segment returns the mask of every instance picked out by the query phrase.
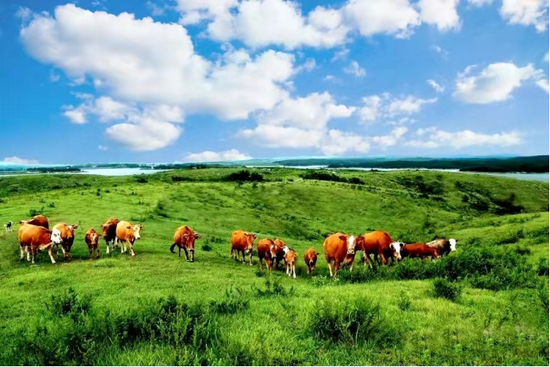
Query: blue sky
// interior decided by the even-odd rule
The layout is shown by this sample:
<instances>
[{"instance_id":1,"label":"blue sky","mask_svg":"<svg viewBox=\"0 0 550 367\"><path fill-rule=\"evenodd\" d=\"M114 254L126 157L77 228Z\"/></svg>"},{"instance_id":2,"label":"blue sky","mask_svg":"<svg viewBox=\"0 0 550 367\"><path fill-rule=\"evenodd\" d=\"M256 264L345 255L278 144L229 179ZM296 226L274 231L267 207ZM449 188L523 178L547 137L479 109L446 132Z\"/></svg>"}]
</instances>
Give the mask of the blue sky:
<instances>
[{"instance_id":1,"label":"blue sky","mask_svg":"<svg viewBox=\"0 0 550 367\"><path fill-rule=\"evenodd\" d=\"M0 2L0 102L0 162L74 163L127 161L152 162L198 161L295 156L440 156L514 154L520 155L549 154L548 43L548 0L350 0L346 1L222 0L153 0L147 1L81 0L70 3L46 0Z\"/></svg>"}]
</instances>

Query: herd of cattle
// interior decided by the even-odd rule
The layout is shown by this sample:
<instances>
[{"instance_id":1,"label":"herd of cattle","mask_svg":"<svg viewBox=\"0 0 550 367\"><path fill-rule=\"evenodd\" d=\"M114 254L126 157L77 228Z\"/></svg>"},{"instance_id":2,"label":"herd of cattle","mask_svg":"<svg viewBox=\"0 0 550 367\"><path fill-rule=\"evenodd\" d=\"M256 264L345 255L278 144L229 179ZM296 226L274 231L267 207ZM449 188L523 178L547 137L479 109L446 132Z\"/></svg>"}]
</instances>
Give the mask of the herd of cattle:
<instances>
[{"instance_id":1,"label":"herd of cattle","mask_svg":"<svg viewBox=\"0 0 550 367\"><path fill-rule=\"evenodd\" d=\"M335 276L342 264L349 266L352 271L356 252L361 251L364 255L364 264L372 266L373 259L380 264L387 264L389 260L398 261L405 257L428 258L435 259L456 250L457 239L439 239L426 243L406 243L393 241L387 232L375 231L363 235L355 236L342 233L328 234L322 246L331 276ZM38 250L47 250L52 263L56 263L53 254L54 247L60 246L66 260L71 258L70 252L75 238L74 231L78 228L78 224L57 223L50 231L48 219L41 214L19 222L18 237L22 261L27 255L27 261L34 263ZM121 254L129 250L131 256L135 256L134 244L140 237L140 231L144 226L110 217L102 226L102 236L106 244L107 255L120 244ZM273 264L277 270L280 263L284 262L287 274L295 278L298 253L281 240L264 238L257 242L257 252L261 269L264 261L268 270L272 270ZM177 245L180 257L183 248L187 261L194 262L195 242L201 236L189 227L184 225L176 229L170 250L173 254ZM254 243L257 238L255 234L239 230L232 233L230 255L244 263L247 254L251 266ZM100 257L99 243L100 235L91 227L84 236L91 257ZM309 275L314 271L319 253L311 248L304 253L304 259ZM6 231L12 231L12 222L8 222L5 226Z\"/></svg>"}]
</instances>

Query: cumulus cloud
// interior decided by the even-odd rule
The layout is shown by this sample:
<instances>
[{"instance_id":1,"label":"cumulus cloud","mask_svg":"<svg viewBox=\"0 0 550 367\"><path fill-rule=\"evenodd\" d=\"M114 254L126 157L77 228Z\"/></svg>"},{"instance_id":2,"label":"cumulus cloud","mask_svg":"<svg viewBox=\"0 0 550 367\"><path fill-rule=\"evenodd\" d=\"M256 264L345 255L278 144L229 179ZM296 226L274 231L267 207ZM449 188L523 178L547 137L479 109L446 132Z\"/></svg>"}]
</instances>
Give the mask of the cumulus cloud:
<instances>
[{"instance_id":1,"label":"cumulus cloud","mask_svg":"<svg viewBox=\"0 0 550 367\"><path fill-rule=\"evenodd\" d=\"M541 79L536 82L537 86L538 86L547 93L549 93L549 81L546 79Z\"/></svg>"},{"instance_id":2,"label":"cumulus cloud","mask_svg":"<svg viewBox=\"0 0 550 367\"><path fill-rule=\"evenodd\" d=\"M348 67L344 68L344 72L348 74L354 75L356 77L362 77L366 76L366 72L365 69L360 66L357 61L352 61Z\"/></svg>"},{"instance_id":3,"label":"cumulus cloud","mask_svg":"<svg viewBox=\"0 0 550 367\"><path fill-rule=\"evenodd\" d=\"M478 7L491 4L494 1L492 0L468 0L468 4Z\"/></svg>"},{"instance_id":4,"label":"cumulus cloud","mask_svg":"<svg viewBox=\"0 0 550 367\"><path fill-rule=\"evenodd\" d=\"M359 110L359 115L363 123L368 123L380 120L386 120L411 115L420 112L423 106L428 104L432 104L436 102L438 98L424 99L409 95L401 97L393 97L390 93L385 93L380 95L367 96L362 99L363 105Z\"/></svg>"},{"instance_id":5,"label":"cumulus cloud","mask_svg":"<svg viewBox=\"0 0 550 367\"><path fill-rule=\"evenodd\" d=\"M459 16L456 9L460 0L420 0L418 4L420 11L420 18L423 22L434 25L441 31L446 31L460 28L461 24Z\"/></svg>"},{"instance_id":6,"label":"cumulus cloud","mask_svg":"<svg viewBox=\"0 0 550 367\"><path fill-rule=\"evenodd\" d=\"M512 63L495 63L488 66L476 75L471 75L475 66L468 66L465 71L459 74L456 81L456 88L453 96L462 102L476 104L486 104L505 100L511 97L512 92L526 81L531 80L537 81L543 78L544 73L540 70L536 70L530 63L524 67L519 67Z\"/></svg>"},{"instance_id":7,"label":"cumulus cloud","mask_svg":"<svg viewBox=\"0 0 550 367\"><path fill-rule=\"evenodd\" d=\"M444 87L443 87L439 84L433 80L432 79L428 79L430 80L427 80L427 84L431 86L434 90L435 92L439 94L444 92Z\"/></svg>"},{"instance_id":8,"label":"cumulus cloud","mask_svg":"<svg viewBox=\"0 0 550 367\"><path fill-rule=\"evenodd\" d=\"M547 29L548 21L548 7L549 3L548 0L503 0L500 12L501 16L511 24L518 24L528 26L534 26L538 32L542 32Z\"/></svg>"},{"instance_id":9,"label":"cumulus cloud","mask_svg":"<svg viewBox=\"0 0 550 367\"><path fill-rule=\"evenodd\" d=\"M188 154L185 158L185 162L205 162L226 161L230 161L247 160L252 159L252 157L243 153L241 153L235 149L231 149L231 150L219 152L210 151L206 151L198 153L194 153Z\"/></svg>"},{"instance_id":10,"label":"cumulus cloud","mask_svg":"<svg viewBox=\"0 0 550 367\"><path fill-rule=\"evenodd\" d=\"M432 128L418 129L416 133L417 139L406 142L406 145L421 148L442 148L449 147L457 149L474 146L503 146L505 147L517 145L522 143L522 134L515 132L506 132L491 134L477 133L470 130L466 130L454 132L449 132L433 127Z\"/></svg>"},{"instance_id":11,"label":"cumulus cloud","mask_svg":"<svg viewBox=\"0 0 550 367\"><path fill-rule=\"evenodd\" d=\"M7 157L3 159L3 162L9 163L20 164L37 164L40 162L37 160L31 159L27 159L21 158L14 156L10 157Z\"/></svg>"},{"instance_id":12,"label":"cumulus cloud","mask_svg":"<svg viewBox=\"0 0 550 367\"><path fill-rule=\"evenodd\" d=\"M99 150L103 151L107 151L109 149L108 146L99 145L98 148Z\"/></svg>"}]
</instances>

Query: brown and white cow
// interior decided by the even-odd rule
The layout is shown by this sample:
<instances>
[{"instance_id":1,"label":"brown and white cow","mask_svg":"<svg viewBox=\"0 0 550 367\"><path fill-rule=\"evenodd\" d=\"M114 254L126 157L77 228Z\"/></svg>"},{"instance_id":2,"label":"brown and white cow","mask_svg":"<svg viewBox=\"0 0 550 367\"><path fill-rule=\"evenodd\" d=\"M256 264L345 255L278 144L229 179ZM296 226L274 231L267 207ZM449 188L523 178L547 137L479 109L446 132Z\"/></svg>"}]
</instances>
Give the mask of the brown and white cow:
<instances>
[{"instance_id":1,"label":"brown and white cow","mask_svg":"<svg viewBox=\"0 0 550 367\"><path fill-rule=\"evenodd\" d=\"M23 224L18 231L18 237L21 253L21 260L23 260L25 252L27 253L27 261L31 261L34 265L36 253L40 250L47 250L51 260L52 264L56 264L53 255L53 243L61 244L61 236L53 236L53 231L43 227L29 224Z\"/></svg>"},{"instance_id":2,"label":"brown and white cow","mask_svg":"<svg viewBox=\"0 0 550 367\"><path fill-rule=\"evenodd\" d=\"M242 264L245 260L245 253L249 253L249 263L251 267L252 265L253 245L256 238L257 238L255 234L247 232L241 230L237 230L232 233L231 240L231 248L230 255L238 260L239 252L242 254ZM234 251L236 251L236 256L234 255Z\"/></svg>"},{"instance_id":3,"label":"brown and white cow","mask_svg":"<svg viewBox=\"0 0 550 367\"><path fill-rule=\"evenodd\" d=\"M102 224L102 229L103 239L105 240L106 244L106 253L109 254L110 252L110 244L112 243L113 247L113 251L114 250L116 243L116 232L117 224L120 222L118 218L110 217L106 222Z\"/></svg>"},{"instance_id":4,"label":"brown and white cow","mask_svg":"<svg viewBox=\"0 0 550 367\"><path fill-rule=\"evenodd\" d=\"M94 252L97 251L97 255L96 258L99 258L101 254L100 252L99 243L99 236L97 232L96 232L94 228L91 228L86 232L85 237L85 241L88 247L90 258L92 258Z\"/></svg>"},{"instance_id":5,"label":"brown and white cow","mask_svg":"<svg viewBox=\"0 0 550 367\"><path fill-rule=\"evenodd\" d=\"M343 233L335 233L328 236L325 240L323 246L324 254L329 268L330 276L332 277L336 275L342 263L353 266L353 262L355 257L355 252L356 244L354 235L347 235Z\"/></svg>"},{"instance_id":6,"label":"brown and white cow","mask_svg":"<svg viewBox=\"0 0 550 367\"><path fill-rule=\"evenodd\" d=\"M21 225L25 224L29 224L43 227L47 229L49 229L49 224L48 220L46 216L39 214L41 215L37 215L30 219L26 220L22 220L18 223Z\"/></svg>"},{"instance_id":7,"label":"brown and white cow","mask_svg":"<svg viewBox=\"0 0 550 367\"><path fill-rule=\"evenodd\" d=\"M260 269L262 269L262 262L265 261L267 269L272 271L273 259L271 253L271 247L274 246L274 241L270 239L261 239L257 244L257 249L260 266Z\"/></svg>"},{"instance_id":8,"label":"brown and white cow","mask_svg":"<svg viewBox=\"0 0 550 367\"><path fill-rule=\"evenodd\" d=\"M308 274L312 274L312 273L315 269L318 256L319 255L321 255L315 251L314 248L307 249L304 255L304 260L306 264L307 268Z\"/></svg>"},{"instance_id":9,"label":"brown and white cow","mask_svg":"<svg viewBox=\"0 0 550 367\"><path fill-rule=\"evenodd\" d=\"M74 242L74 230L78 228L78 224L68 225L65 223L57 223L52 229L52 236L54 237L59 236L61 239L62 253L63 251L64 256L67 260L71 259L70 251Z\"/></svg>"},{"instance_id":10,"label":"brown and white cow","mask_svg":"<svg viewBox=\"0 0 550 367\"><path fill-rule=\"evenodd\" d=\"M284 257L286 269L286 274L291 277L296 278L296 267L297 255L296 251L286 246L285 246L283 250L284 252Z\"/></svg>"},{"instance_id":11,"label":"brown and white cow","mask_svg":"<svg viewBox=\"0 0 550 367\"><path fill-rule=\"evenodd\" d=\"M194 262L195 252L195 241L201 236L189 227L184 225L177 228L174 234L174 243L170 246L170 252L175 253L174 249L177 245L178 249L179 257L181 257L181 250L184 250L187 261ZM189 259L188 251L191 252L191 259Z\"/></svg>"},{"instance_id":12,"label":"brown and white cow","mask_svg":"<svg viewBox=\"0 0 550 367\"><path fill-rule=\"evenodd\" d=\"M401 257L418 258L423 259L429 257L433 259L439 258L441 257L437 249L429 246L424 243L417 243L405 244L401 243Z\"/></svg>"},{"instance_id":13,"label":"brown and white cow","mask_svg":"<svg viewBox=\"0 0 550 367\"><path fill-rule=\"evenodd\" d=\"M274 239L273 244L270 249L272 260L275 261L275 269L279 269L279 263L284 260L284 253L285 255L284 248L288 246L286 246L285 242L279 239Z\"/></svg>"},{"instance_id":14,"label":"brown and white cow","mask_svg":"<svg viewBox=\"0 0 550 367\"><path fill-rule=\"evenodd\" d=\"M121 252L122 253L126 252L129 246L131 257L136 256L133 248L135 241L140 239L140 230L144 227L138 224L134 224L130 222L124 221L120 221L116 227L116 243L120 242Z\"/></svg>"},{"instance_id":15,"label":"brown and white cow","mask_svg":"<svg viewBox=\"0 0 550 367\"><path fill-rule=\"evenodd\" d=\"M439 254L444 255L456 251L456 245L458 241L459 240L453 239L436 239L436 240L426 243L429 247L435 248L438 252Z\"/></svg>"},{"instance_id":16,"label":"brown and white cow","mask_svg":"<svg viewBox=\"0 0 550 367\"><path fill-rule=\"evenodd\" d=\"M400 243L392 240L388 233L381 231L374 231L372 232L363 234L362 236L358 236L356 242L356 250L364 252L364 265L368 264L372 266L370 255L372 254L383 264L387 264L387 260L391 258L395 261L401 260L400 249Z\"/></svg>"}]
</instances>

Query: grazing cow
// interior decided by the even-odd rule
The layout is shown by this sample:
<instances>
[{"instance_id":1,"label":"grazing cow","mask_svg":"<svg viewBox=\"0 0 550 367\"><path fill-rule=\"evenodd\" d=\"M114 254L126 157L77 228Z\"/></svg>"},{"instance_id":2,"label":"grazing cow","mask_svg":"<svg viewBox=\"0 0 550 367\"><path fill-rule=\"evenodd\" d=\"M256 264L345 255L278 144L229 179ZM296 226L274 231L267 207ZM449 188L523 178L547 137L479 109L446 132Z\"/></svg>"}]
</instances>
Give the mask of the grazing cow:
<instances>
[{"instance_id":1,"label":"grazing cow","mask_svg":"<svg viewBox=\"0 0 550 367\"><path fill-rule=\"evenodd\" d=\"M364 265L368 264L372 266L370 255L373 254L377 260L382 262L382 264L387 264L387 260L391 257L394 261L401 260L400 249L400 242L393 242L388 233L381 231L374 231L358 237L356 241L356 250L364 252Z\"/></svg>"},{"instance_id":2,"label":"grazing cow","mask_svg":"<svg viewBox=\"0 0 550 367\"><path fill-rule=\"evenodd\" d=\"M255 234L247 232L241 230L237 230L232 233L231 240L231 248L230 255L238 260L239 252L242 254L242 264L245 260L245 253L249 253L249 263L251 267L252 265L253 245L256 238L257 238ZM234 256L234 251L236 251L236 256Z\"/></svg>"},{"instance_id":3,"label":"grazing cow","mask_svg":"<svg viewBox=\"0 0 550 367\"><path fill-rule=\"evenodd\" d=\"M325 240L323 246L324 253L329 269L331 277L336 276L342 262L346 265L352 265L355 257L356 240L354 236L341 233L335 233L328 236Z\"/></svg>"},{"instance_id":4,"label":"grazing cow","mask_svg":"<svg viewBox=\"0 0 550 367\"><path fill-rule=\"evenodd\" d=\"M318 255L320 255L312 248L311 248L307 250L306 251L304 255L304 260L306 264L307 268L308 274L312 274L312 273L315 269Z\"/></svg>"},{"instance_id":5,"label":"grazing cow","mask_svg":"<svg viewBox=\"0 0 550 367\"><path fill-rule=\"evenodd\" d=\"M279 263L284 260L284 248L287 247L285 243L281 240L279 239L275 239L273 245L272 245L270 250L272 259L275 261L275 269L279 269Z\"/></svg>"},{"instance_id":6,"label":"grazing cow","mask_svg":"<svg viewBox=\"0 0 550 367\"><path fill-rule=\"evenodd\" d=\"M13 225L12 221L8 221L4 226L6 232L12 232L12 225Z\"/></svg>"},{"instance_id":7,"label":"grazing cow","mask_svg":"<svg viewBox=\"0 0 550 367\"><path fill-rule=\"evenodd\" d=\"M86 232L85 237L85 241L88 247L90 258L92 258L94 252L97 251L97 255L96 258L99 258L101 254L100 255L99 240L99 236L97 232L92 228L91 228Z\"/></svg>"},{"instance_id":8,"label":"grazing cow","mask_svg":"<svg viewBox=\"0 0 550 367\"><path fill-rule=\"evenodd\" d=\"M130 248L130 253L133 258L135 254L133 248L135 241L140 239L140 231L143 227L143 225L135 224L125 221L120 221L116 227L116 243L121 242L121 253L126 252L128 247Z\"/></svg>"},{"instance_id":9,"label":"grazing cow","mask_svg":"<svg viewBox=\"0 0 550 367\"><path fill-rule=\"evenodd\" d=\"M414 243L410 244L401 244L401 256L403 257L418 258L423 259L429 257L433 259L441 257L439 253L436 248L431 247L424 243Z\"/></svg>"},{"instance_id":10,"label":"grazing cow","mask_svg":"<svg viewBox=\"0 0 550 367\"><path fill-rule=\"evenodd\" d=\"M43 215L37 215L32 218L27 220L22 220L18 223L21 225L25 224L29 224L43 227L47 229L49 229L49 223L47 217Z\"/></svg>"},{"instance_id":11,"label":"grazing cow","mask_svg":"<svg viewBox=\"0 0 550 367\"><path fill-rule=\"evenodd\" d=\"M116 231L117 225L120 221L116 218L112 217L107 220L103 225L102 223L102 229L103 237L106 243L106 253L109 254L110 252L110 244L112 243L114 251L116 244Z\"/></svg>"},{"instance_id":12,"label":"grazing cow","mask_svg":"<svg viewBox=\"0 0 550 367\"><path fill-rule=\"evenodd\" d=\"M174 249L177 245L178 249L179 257L181 257L181 250L184 250L187 261L194 262L195 245L195 241L201 236L193 230L189 226L184 225L176 229L174 236L174 243L170 246L170 252L175 253ZM191 259L189 259L188 251L191 252Z\"/></svg>"},{"instance_id":13,"label":"grazing cow","mask_svg":"<svg viewBox=\"0 0 550 367\"><path fill-rule=\"evenodd\" d=\"M53 255L53 244L61 244L61 237L58 229L49 230L43 227L29 224L23 224L18 231L18 237L21 253L21 260L23 260L25 252L27 253L27 261L31 261L34 265L35 261L35 257L38 250L47 250L51 260L52 264L56 264Z\"/></svg>"},{"instance_id":14,"label":"grazing cow","mask_svg":"<svg viewBox=\"0 0 550 367\"><path fill-rule=\"evenodd\" d=\"M57 235L55 231L56 230L58 231L61 238L62 251L64 255L65 259L69 260L71 257L70 253L72 246L74 242L74 230L78 228L78 224L69 225L62 223L58 223L53 227L54 233L53 231L53 236Z\"/></svg>"},{"instance_id":15,"label":"grazing cow","mask_svg":"<svg viewBox=\"0 0 550 367\"><path fill-rule=\"evenodd\" d=\"M260 265L260 269L262 269L262 261L265 261L268 270L272 270L273 261L271 251L271 247L274 246L274 241L270 239L261 239L257 244L257 248L259 261Z\"/></svg>"},{"instance_id":16,"label":"grazing cow","mask_svg":"<svg viewBox=\"0 0 550 367\"><path fill-rule=\"evenodd\" d=\"M438 252L439 254L444 255L456 251L456 245L458 241L459 240L453 239L436 239L436 240L426 243L429 247L435 248Z\"/></svg>"},{"instance_id":17,"label":"grazing cow","mask_svg":"<svg viewBox=\"0 0 550 367\"><path fill-rule=\"evenodd\" d=\"M285 246L283 250L284 252L284 258L286 266L286 274L291 277L296 278L296 268L297 252L292 249L286 246Z\"/></svg>"}]
</instances>

